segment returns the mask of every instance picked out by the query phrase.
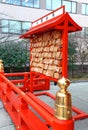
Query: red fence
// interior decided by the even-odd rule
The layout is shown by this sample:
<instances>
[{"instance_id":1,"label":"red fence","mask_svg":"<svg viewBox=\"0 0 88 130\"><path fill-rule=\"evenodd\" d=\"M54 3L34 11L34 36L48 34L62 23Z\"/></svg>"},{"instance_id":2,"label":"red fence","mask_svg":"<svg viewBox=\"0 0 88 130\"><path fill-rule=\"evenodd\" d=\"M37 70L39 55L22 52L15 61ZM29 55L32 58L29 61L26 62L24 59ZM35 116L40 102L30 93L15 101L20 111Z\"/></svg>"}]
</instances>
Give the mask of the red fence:
<instances>
[{"instance_id":1,"label":"red fence","mask_svg":"<svg viewBox=\"0 0 88 130\"><path fill-rule=\"evenodd\" d=\"M62 122L59 126L58 123L61 122L61 121L55 118L54 115L54 110L49 106L36 97L37 96L43 94L43 93L35 95L29 92L24 93L23 91L18 88L9 80L2 74L0 76L0 98L2 101L6 110L7 110L11 117L15 125L17 130L19 129L22 130L38 130L40 129L45 130L49 130L51 127L53 130L57 130L59 127L63 129L64 127L63 125L62 124L61 126ZM72 127L72 130L73 130L72 126L73 122L73 120L67 120L69 121L64 121L65 127L67 130L70 130ZM47 93L45 93L46 95L52 97L52 98L54 97ZM70 122L69 128L70 129L68 129L68 125ZM6 73L5 75L7 75Z\"/></svg>"}]
</instances>

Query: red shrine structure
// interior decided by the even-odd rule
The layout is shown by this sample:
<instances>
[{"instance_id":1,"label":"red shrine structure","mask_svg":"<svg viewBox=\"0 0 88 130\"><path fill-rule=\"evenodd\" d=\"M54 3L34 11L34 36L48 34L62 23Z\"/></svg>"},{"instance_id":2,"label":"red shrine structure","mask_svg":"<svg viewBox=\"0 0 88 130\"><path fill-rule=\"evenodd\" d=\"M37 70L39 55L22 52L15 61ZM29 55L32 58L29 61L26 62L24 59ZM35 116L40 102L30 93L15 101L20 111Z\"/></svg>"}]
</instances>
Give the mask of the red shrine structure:
<instances>
[{"instance_id":1,"label":"red shrine structure","mask_svg":"<svg viewBox=\"0 0 88 130\"><path fill-rule=\"evenodd\" d=\"M68 87L70 83L68 79L68 33L74 32L82 30L82 29L70 16L66 11L65 13L65 7L63 6L42 17L32 22L32 26L30 30L21 36L19 37L21 38L25 38L30 39L30 72L18 73L6 73L5 74L4 69L1 59L0 62L0 99L2 100L4 107L7 111L11 117L15 125L16 129L17 130L41 130L39 129L46 130L74 130L74 121L77 120L84 118L88 118L88 114L82 111L71 105L71 96L67 90L67 86ZM42 91L43 90L49 90L50 88L50 81L57 82L57 83L60 87L60 91L57 92L55 96L48 92ZM44 95L51 98L51 99L55 100L55 110L53 109L48 105L44 102L39 99L38 96L41 96ZM20 76L24 78L22 79L9 80L8 76L9 77L21 77ZM73 111L77 114L74 116L72 116L72 111Z\"/></svg>"}]
</instances>

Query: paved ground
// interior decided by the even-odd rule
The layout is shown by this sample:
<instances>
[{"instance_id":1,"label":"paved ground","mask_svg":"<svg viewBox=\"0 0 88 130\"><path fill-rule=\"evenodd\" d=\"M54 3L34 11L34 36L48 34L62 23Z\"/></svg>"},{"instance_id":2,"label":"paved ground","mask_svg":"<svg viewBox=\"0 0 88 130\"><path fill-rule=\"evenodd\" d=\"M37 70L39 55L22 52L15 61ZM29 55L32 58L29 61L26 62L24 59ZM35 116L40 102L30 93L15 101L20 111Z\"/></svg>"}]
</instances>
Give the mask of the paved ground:
<instances>
[{"instance_id":1,"label":"paved ground","mask_svg":"<svg viewBox=\"0 0 88 130\"><path fill-rule=\"evenodd\" d=\"M15 130L15 128L8 114L4 109L2 103L0 101L0 130Z\"/></svg>"},{"instance_id":2,"label":"paved ground","mask_svg":"<svg viewBox=\"0 0 88 130\"><path fill-rule=\"evenodd\" d=\"M88 113L88 82L80 82L78 83L71 83L70 88L69 86L69 91L70 91L72 95L72 99L73 105ZM8 117L8 113L3 109L3 106L1 102L0 103L0 130L15 130L15 128L9 116ZM80 120L75 122L75 130L88 130L88 118L86 119ZM46 97L42 97L42 101L43 100L49 104L50 106L54 107L54 101L50 99L46 100L48 99ZM58 88L56 85L55 87L52 83L50 92L54 94L57 92Z\"/></svg>"}]
</instances>

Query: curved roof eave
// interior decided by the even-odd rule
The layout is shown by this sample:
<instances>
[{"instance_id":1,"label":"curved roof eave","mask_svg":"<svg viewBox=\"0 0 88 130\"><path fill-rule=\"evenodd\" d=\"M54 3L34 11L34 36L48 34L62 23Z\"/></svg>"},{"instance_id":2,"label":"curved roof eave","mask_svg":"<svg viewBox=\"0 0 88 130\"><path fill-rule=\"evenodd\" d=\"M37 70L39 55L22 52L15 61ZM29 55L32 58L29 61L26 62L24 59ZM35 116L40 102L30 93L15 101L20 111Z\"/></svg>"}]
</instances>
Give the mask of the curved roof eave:
<instances>
[{"instance_id":1,"label":"curved roof eave","mask_svg":"<svg viewBox=\"0 0 88 130\"><path fill-rule=\"evenodd\" d=\"M51 30L55 28L55 27L60 25L62 23L66 21L64 20L68 20L68 26L72 25L70 26L76 28L73 30L68 31L70 30L67 31L70 32L75 32L83 29L71 18L71 16L67 13L64 14L60 15L51 19L44 22L31 28L29 31L19 37L22 38L29 38L31 35L44 32L50 30L51 28Z\"/></svg>"}]
</instances>

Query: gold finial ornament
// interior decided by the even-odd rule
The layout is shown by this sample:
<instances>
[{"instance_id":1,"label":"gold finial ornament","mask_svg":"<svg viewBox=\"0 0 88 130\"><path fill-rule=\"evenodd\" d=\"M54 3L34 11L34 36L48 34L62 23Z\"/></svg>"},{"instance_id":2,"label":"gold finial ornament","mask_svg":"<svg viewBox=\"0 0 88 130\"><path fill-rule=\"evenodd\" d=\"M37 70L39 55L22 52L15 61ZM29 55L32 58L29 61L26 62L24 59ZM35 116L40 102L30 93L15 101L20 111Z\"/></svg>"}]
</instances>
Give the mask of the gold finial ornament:
<instances>
[{"instance_id":1,"label":"gold finial ornament","mask_svg":"<svg viewBox=\"0 0 88 130\"><path fill-rule=\"evenodd\" d=\"M0 72L4 72L4 69L3 62L4 61L0 60Z\"/></svg>"},{"instance_id":2,"label":"gold finial ornament","mask_svg":"<svg viewBox=\"0 0 88 130\"><path fill-rule=\"evenodd\" d=\"M68 120L72 118L72 106L71 99L71 95L67 90L67 89L70 84L70 80L63 77L62 79L61 77L60 81L59 79L57 83L60 88L60 89L56 94L55 109L55 117L61 120Z\"/></svg>"}]
</instances>

